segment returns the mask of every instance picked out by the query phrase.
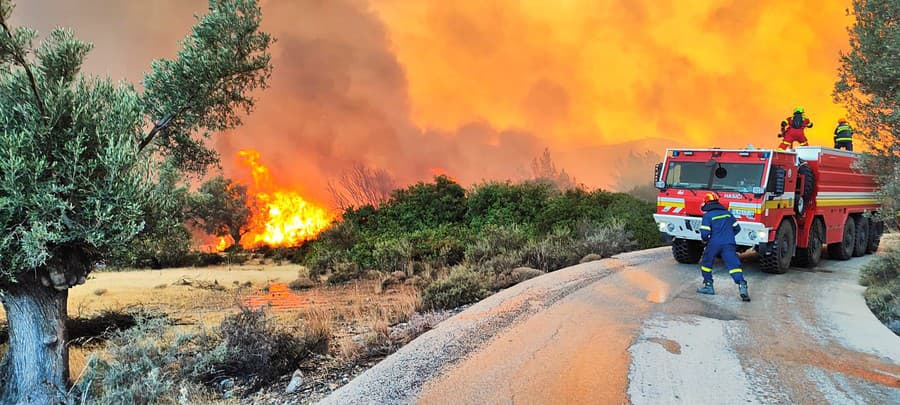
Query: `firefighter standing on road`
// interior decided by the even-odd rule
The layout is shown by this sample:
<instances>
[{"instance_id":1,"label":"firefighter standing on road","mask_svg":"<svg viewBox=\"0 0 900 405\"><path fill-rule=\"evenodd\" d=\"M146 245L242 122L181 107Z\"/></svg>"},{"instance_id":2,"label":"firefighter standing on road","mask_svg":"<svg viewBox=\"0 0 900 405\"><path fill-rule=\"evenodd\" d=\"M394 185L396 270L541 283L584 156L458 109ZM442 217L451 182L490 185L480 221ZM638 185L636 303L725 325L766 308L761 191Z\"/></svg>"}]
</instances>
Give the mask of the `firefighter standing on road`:
<instances>
[{"instance_id":1,"label":"firefighter standing on road","mask_svg":"<svg viewBox=\"0 0 900 405\"><path fill-rule=\"evenodd\" d=\"M719 201L718 194L709 191L703 198L704 204L701 209L704 213L701 226L701 238L708 243L703 253L701 261L701 271L704 286L697 290L698 293L714 295L712 271L714 261L717 256L722 258L734 282L738 285L740 297L744 301L750 301L747 283L743 277L741 263L737 255L735 237L740 231L740 226L731 214Z\"/></svg>"},{"instance_id":2,"label":"firefighter standing on road","mask_svg":"<svg viewBox=\"0 0 900 405\"><path fill-rule=\"evenodd\" d=\"M798 142L800 146L807 146L808 142L804 130L813 127L813 123L804 115L804 109L801 107L796 107L792 116L785 119L781 124L782 130L781 136L783 139L781 144L779 145L778 150L782 150L793 149L793 142Z\"/></svg>"},{"instance_id":3,"label":"firefighter standing on road","mask_svg":"<svg viewBox=\"0 0 900 405\"><path fill-rule=\"evenodd\" d=\"M837 127L834 132L834 137L835 149L840 149L842 148L849 151L853 151L852 138L853 130L845 118L839 118Z\"/></svg>"}]
</instances>

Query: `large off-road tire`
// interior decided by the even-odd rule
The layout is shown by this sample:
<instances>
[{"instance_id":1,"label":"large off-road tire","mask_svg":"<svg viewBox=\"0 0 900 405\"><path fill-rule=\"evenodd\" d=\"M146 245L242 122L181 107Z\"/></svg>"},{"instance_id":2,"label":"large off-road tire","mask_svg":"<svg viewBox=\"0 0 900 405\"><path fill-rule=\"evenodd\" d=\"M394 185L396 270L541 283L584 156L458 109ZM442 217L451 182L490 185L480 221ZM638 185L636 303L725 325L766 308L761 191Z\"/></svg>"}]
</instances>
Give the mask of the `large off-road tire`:
<instances>
[{"instance_id":1,"label":"large off-road tire","mask_svg":"<svg viewBox=\"0 0 900 405\"><path fill-rule=\"evenodd\" d=\"M804 183L802 191L798 186L795 197L795 211L801 218L805 213L806 209L811 202L811 196L813 195L815 188L815 177L813 171L808 165L804 164L799 167L798 171L798 175L804 178Z\"/></svg>"},{"instance_id":2,"label":"large off-road tire","mask_svg":"<svg viewBox=\"0 0 900 405\"><path fill-rule=\"evenodd\" d=\"M760 266L763 271L768 273L781 274L786 273L790 266L796 243L796 236L793 225L789 219L785 219L780 225L776 233L775 239L772 243L772 247L771 254L760 256Z\"/></svg>"},{"instance_id":3,"label":"large off-road tire","mask_svg":"<svg viewBox=\"0 0 900 405\"><path fill-rule=\"evenodd\" d=\"M884 226L883 221L873 221L870 223L869 234L869 238L866 253L873 253L877 251L880 245L880 241L883 234Z\"/></svg>"},{"instance_id":4,"label":"large off-road tire","mask_svg":"<svg viewBox=\"0 0 900 405\"><path fill-rule=\"evenodd\" d=\"M854 217L856 232L856 237L853 256L858 257L865 255L868 246L870 222L869 218L860 215Z\"/></svg>"},{"instance_id":5,"label":"large off-road tire","mask_svg":"<svg viewBox=\"0 0 900 405\"><path fill-rule=\"evenodd\" d=\"M672 243L672 250L673 256L677 262L687 264L696 264L700 261L703 251L703 246L700 241L675 238Z\"/></svg>"},{"instance_id":6,"label":"large off-road tire","mask_svg":"<svg viewBox=\"0 0 900 405\"><path fill-rule=\"evenodd\" d=\"M844 224L844 229L842 241L838 243L833 243L828 245L828 250L829 258L839 260L849 260L852 256L855 249L856 234L855 229L855 221L849 215Z\"/></svg>"},{"instance_id":7,"label":"large off-road tire","mask_svg":"<svg viewBox=\"0 0 900 405\"><path fill-rule=\"evenodd\" d=\"M799 267L814 268L820 263L823 251L823 247L825 240L825 228L824 224L820 218L816 218L813 223L810 229L810 234L807 248L797 248L797 252L792 262L793 266Z\"/></svg>"}]
</instances>

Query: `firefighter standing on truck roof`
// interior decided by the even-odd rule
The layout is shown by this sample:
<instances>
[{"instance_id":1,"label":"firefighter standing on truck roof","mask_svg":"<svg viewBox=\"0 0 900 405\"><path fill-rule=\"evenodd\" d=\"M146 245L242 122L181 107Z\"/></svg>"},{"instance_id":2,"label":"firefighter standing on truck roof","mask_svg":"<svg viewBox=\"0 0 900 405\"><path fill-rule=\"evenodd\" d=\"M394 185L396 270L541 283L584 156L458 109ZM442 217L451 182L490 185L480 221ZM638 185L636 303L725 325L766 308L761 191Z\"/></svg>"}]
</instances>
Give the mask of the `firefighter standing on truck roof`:
<instances>
[{"instance_id":1,"label":"firefighter standing on truck roof","mask_svg":"<svg viewBox=\"0 0 900 405\"><path fill-rule=\"evenodd\" d=\"M697 289L697 293L714 295L712 269L714 261L717 256L722 258L734 282L738 285L740 297L744 301L750 301L747 283L743 277L740 259L737 257L735 237L740 231L740 226L731 214L719 201L718 195L712 191L704 196L702 209L704 213L700 230L702 239L708 242L701 260L701 272L703 279L703 287Z\"/></svg>"},{"instance_id":2,"label":"firefighter standing on truck roof","mask_svg":"<svg viewBox=\"0 0 900 405\"><path fill-rule=\"evenodd\" d=\"M805 128L812 128L813 124L804 114L804 109L801 107L796 107L792 116L785 119L781 125L783 142L779 145L778 150L785 150L793 148L793 143L798 142L800 146L807 146L808 142L804 132Z\"/></svg>"},{"instance_id":3,"label":"firefighter standing on truck roof","mask_svg":"<svg viewBox=\"0 0 900 405\"><path fill-rule=\"evenodd\" d=\"M845 118L839 118L837 127L834 132L834 149L840 149L842 148L849 151L853 151L852 138L853 130Z\"/></svg>"}]
</instances>

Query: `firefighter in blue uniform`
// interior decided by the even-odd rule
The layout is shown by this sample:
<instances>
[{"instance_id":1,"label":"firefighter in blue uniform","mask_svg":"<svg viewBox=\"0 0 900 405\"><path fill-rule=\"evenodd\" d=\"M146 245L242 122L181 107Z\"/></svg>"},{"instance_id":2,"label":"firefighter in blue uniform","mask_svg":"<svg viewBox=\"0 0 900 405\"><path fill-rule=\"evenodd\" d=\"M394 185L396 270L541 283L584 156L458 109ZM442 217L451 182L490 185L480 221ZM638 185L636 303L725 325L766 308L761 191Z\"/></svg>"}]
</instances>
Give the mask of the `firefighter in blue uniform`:
<instances>
[{"instance_id":1,"label":"firefighter in blue uniform","mask_svg":"<svg viewBox=\"0 0 900 405\"><path fill-rule=\"evenodd\" d=\"M703 277L703 287L697 289L697 293L714 295L712 271L713 264L716 257L721 257L734 281L738 285L740 297L744 301L750 301L747 284L743 277L741 263L737 255L735 237L740 231L740 226L731 214L719 201L718 194L709 191L703 198L704 204L701 209L704 213L700 230L702 239L708 242L701 260L701 273Z\"/></svg>"}]
</instances>

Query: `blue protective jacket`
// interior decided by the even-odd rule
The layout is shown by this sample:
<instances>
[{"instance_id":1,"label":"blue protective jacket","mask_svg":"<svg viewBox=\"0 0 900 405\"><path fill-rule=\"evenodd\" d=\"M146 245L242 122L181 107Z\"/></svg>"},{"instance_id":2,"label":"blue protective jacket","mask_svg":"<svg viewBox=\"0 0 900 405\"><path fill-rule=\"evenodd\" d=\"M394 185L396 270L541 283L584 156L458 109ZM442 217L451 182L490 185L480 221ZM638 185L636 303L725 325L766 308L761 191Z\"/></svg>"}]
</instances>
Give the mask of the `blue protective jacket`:
<instances>
[{"instance_id":1,"label":"blue protective jacket","mask_svg":"<svg viewBox=\"0 0 900 405\"><path fill-rule=\"evenodd\" d=\"M704 204L701 208L704 212L700 229L702 239L716 245L727 244L735 244L735 235L739 232L741 228L732 215L723 205L716 201Z\"/></svg>"}]
</instances>

